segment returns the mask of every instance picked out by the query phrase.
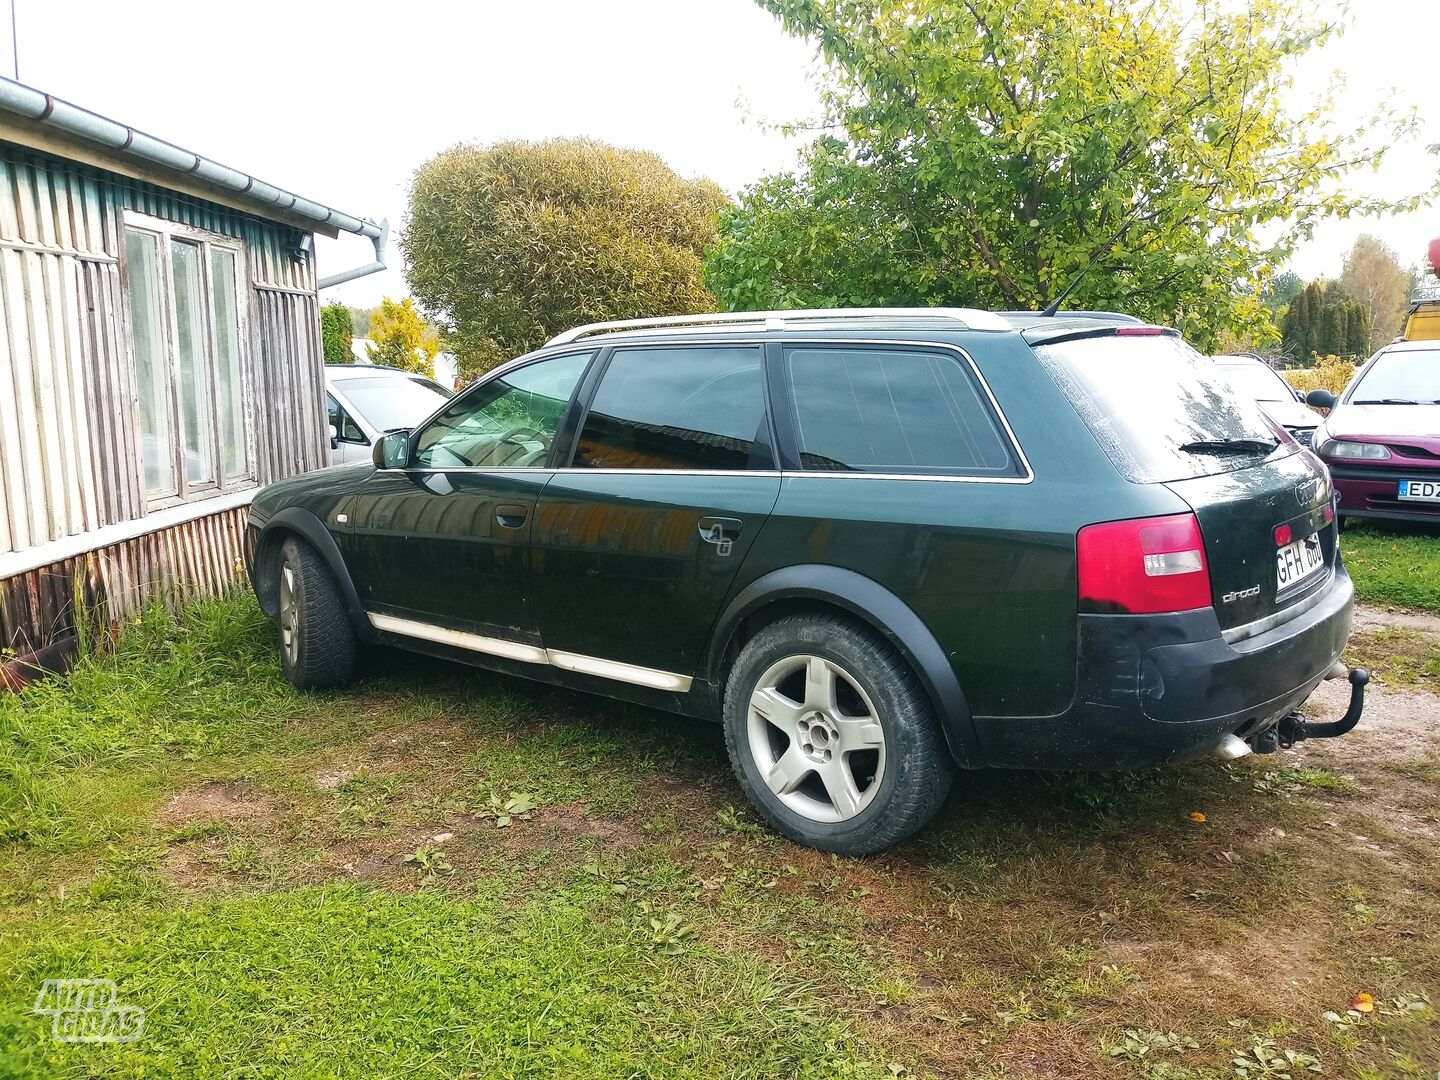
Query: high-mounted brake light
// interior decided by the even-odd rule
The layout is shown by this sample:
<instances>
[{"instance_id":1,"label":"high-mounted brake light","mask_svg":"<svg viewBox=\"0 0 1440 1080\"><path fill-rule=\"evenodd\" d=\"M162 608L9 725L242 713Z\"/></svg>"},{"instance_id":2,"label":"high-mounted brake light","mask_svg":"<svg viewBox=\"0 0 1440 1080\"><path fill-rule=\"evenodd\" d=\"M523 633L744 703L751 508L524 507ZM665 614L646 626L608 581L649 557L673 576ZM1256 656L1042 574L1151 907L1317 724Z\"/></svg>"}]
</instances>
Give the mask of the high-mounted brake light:
<instances>
[{"instance_id":1,"label":"high-mounted brake light","mask_svg":"<svg viewBox=\"0 0 1440 1080\"><path fill-rule=\"evenodd\" d=\"M1195 514L1182 514L1093 524L1082 528L1077 535L1077 562L1080 610L1087 612L1149 614L1189 610L1211 606L1211 590L1202 535Z\"/></svg>"},{"instance_id":2,"label":"high-mounted brake light","mask_svg":"<svg viewBox=\"0 0 1440 1080\"><path fill-rule=\"evenodd\" d=\"M1167 333L1165 328L1154 326L1122 326L1115 330L1115 336L1136 337L1162 336Z\"/></svg>"}]
</instances>

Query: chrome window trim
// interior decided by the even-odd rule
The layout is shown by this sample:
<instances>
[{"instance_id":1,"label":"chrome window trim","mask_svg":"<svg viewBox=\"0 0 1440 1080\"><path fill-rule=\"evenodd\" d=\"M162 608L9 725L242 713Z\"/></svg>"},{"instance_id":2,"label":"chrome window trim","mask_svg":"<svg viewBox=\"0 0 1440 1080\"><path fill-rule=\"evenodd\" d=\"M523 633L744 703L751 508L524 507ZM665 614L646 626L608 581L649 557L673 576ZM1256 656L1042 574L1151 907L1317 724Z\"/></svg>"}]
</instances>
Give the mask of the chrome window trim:
<instances>
[{"instance_id":1,"label":"chrome window trim","mask_svg":"<svg viewBox=\"0 0 1440 1080\"><path fill-rule=\"evenodd\" d=\"M451 468L432 468L382 469L376 471L418 473L445 472L536 475L542 471L557 475L635 475L748 476L794 478L862 479L1024 485L1034 482L1035 474L1022 445L988 383L969 352L957 344L920 338L912 339L857 338L845 337L794 337L757 339L756 344L776 343L783 347L791 345L836 344L867 346L872 345L947 349L963 358L999 422L1025 475L1002 477L940 473L890 473L861 471L779 470L711 470L613 469L580 467L530 468L471 466ZM543 356L517 358L488 374L485 381L530 359L538 360L584 350L568 349ZM698 335L684 341L683 345L735 345L733 338ZM469 393L483 383L477 383L463 393Z\"/></svg>"},{"instance_id":2,"label":"chrome window trim","mask_svg":"<svg viewBox=\"0 0 1440 1080\"><path fill-rule=\"evenodd\" d=\"M555 667L562 670L599 677L655 689L684 693L691 689L693 679L689 676L608 659L544 648L526 643L455 630L435 624L367 611L369 622L378 630L499 657Z\"/></svg>"}]
</instances>

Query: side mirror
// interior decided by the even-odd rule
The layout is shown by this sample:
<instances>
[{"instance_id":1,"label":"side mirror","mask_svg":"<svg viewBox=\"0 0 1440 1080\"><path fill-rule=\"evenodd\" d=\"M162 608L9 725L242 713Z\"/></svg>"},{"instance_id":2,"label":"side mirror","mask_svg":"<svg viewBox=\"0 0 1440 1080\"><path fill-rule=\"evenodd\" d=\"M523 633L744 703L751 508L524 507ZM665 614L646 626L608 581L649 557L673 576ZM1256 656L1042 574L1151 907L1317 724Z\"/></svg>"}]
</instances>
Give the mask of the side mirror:
<instances>
[{"instance_id":1,"label":"side mirror","mask_svg":"<svg viewBox=\"0 0 1440 1080\"><path fill-rule=\"evenodd\" d=\"M374 445L372 452L372 461L377 469L403 469L409 464L410 452L410 431L395 431L383 435Z\"/></svg>"},{"instance_id":2,"label":"side mirror","mask_svg":"<svg viewBox=\"0 0 1440 1080\"><path fill-rule=\"evenodd\" d=\"M1308 392L1305 397L1306 404L1314 408L1333 409L1337 402L1336 396L1323 388L1316 388Z\"/></svg>"},{"instance_id":3,"label":"side mirror","mask_svg":"<svg viewBox=\"0 0 1440 1080\"><path fill-rule=\"evenodd\" d=\"M338 449L339 440L337 427L333 424L329 424L329 430L330 449L334 450Z\"/></svg>"}]
</instances>

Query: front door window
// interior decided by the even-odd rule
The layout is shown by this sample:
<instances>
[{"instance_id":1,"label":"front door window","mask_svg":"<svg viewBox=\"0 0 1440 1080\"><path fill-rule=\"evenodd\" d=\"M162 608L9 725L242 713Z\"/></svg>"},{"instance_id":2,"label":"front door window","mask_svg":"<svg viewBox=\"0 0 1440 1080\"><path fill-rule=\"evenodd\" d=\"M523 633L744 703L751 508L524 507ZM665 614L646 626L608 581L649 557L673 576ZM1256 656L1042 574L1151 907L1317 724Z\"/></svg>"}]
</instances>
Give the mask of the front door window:
<instances>
[{"instance_id":1,"label":"front door window","mask_svg":"<svg viewBox=\"0 0 1440 1080\"><path fill-rule=\"evenodd\" d=\"M528 364L494 378L460 397L419 434L415 462L418 467L433 469L478 468L545 468L561 420L592 353L580 353L551 358Z\"/></svg>"}]
</instances>

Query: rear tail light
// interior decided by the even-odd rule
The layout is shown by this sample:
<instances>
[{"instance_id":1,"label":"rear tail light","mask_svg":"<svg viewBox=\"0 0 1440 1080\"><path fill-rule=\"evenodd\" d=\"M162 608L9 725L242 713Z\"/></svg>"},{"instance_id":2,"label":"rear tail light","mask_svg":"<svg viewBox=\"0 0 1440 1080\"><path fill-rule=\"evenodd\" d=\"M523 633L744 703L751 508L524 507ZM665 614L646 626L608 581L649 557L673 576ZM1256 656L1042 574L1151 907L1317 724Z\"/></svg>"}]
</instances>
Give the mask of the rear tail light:
<instances>
[{"instance_id":1,"label":"rear tail light","mask_svg":"<svg viewBox=\"0 0 1440 1080\"><path fill-rule=\"evenodd\" d=\"M1211 606L1211 589L1200 526L1193 513L1094 524L1082 528L1077 535L1077 558L1080 610L1087 612L1149 614L1188 610Z\"/></svg>"}]
</instances>

